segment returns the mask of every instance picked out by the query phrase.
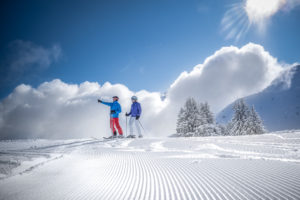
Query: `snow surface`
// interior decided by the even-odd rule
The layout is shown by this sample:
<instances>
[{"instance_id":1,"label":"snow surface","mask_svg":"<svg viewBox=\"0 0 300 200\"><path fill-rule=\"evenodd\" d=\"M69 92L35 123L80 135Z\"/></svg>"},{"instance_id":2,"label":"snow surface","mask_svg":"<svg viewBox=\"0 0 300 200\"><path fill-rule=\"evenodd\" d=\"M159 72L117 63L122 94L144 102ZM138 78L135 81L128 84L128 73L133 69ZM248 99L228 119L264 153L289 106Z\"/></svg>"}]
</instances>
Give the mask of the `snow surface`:
<instances>
[{"instance_id":1,"label":"snow surface","mask_svg":"<svg viewBox=\"0 0 300 200\"><path fill-rule=\"evenodd\" d=\"M28 199L32 200L39 199L188 199L300 199L300 131L287 131L261 135L247 136L208 137L190 138L161 138L123 139L107 141L90 138L78 140L28 140L0 141L0 199Z\"/></svg>"}]
</instances>

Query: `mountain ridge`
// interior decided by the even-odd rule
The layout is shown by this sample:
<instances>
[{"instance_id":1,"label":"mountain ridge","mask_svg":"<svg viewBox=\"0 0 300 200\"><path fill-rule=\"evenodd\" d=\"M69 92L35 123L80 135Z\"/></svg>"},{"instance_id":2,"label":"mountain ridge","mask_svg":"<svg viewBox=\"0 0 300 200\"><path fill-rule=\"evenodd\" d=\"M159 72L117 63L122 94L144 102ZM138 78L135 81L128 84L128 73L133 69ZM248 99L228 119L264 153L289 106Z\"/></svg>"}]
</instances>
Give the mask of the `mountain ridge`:
<instances>
[{"instance_id":1,"label":"mountain ridge","mask_svg":"<svg viewBox=\"0 0 300 200\"><path fill-rule=\"evenodd\" d=\"M277 78L273 81L271 85L262 91L258 93L245 97L244 98L245 102L250 106L254 105L255 108L261 117L267 130L270 131L277 131L289 129L300 129L300 65L295 65L290 69L285 71ZM229 105L225 107L222 111L217 114L217 122L223 124L228 123L231 119L233 112L232 107L235 102L234 102Z\"/></svg>"}]
</instances>

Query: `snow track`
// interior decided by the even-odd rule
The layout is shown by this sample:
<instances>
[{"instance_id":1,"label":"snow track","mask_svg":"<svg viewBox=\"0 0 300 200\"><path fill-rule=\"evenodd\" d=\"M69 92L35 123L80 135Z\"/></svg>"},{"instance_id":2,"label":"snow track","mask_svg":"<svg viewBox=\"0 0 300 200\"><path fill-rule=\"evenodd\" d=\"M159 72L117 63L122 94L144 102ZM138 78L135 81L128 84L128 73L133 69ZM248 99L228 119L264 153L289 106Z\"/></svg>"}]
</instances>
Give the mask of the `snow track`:
<instances>
[{"instance_id":1,"label":"snow track","mask_svg":"<svg viewBox=\"0 0 300 200\"><path fill-rule=\"evenodd\" d=\"M40 165L34 162L32 170L0 180L0 199L62 199L73 200L86 199L90 200L97 199L211 199L229 200L234 199L300 199L300 133L289 133L273 134L258 136L195 138L163 138L129 139L105 141L92 139L44 145L33 148L25 148L24 154L33 155L42 155L49 154L49 162L44 162ZM5 152L5 156L11 153L12 160L18 151L11 150ZM53 159L53 155L61 155L60 159Z\"/></svg>"}]
</instances>

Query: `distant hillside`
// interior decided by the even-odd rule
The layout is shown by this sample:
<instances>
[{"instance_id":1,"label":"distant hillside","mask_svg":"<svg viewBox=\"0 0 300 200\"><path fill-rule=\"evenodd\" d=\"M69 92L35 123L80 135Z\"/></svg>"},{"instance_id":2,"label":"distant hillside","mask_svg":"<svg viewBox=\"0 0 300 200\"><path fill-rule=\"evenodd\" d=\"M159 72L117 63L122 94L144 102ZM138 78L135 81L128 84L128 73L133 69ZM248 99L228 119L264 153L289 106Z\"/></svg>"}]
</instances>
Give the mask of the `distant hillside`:
<instances>
[{"instance_id":1,"label":"distant hillside","mask_svg":"<svg viewBox=\"0 0 300 200\"><path fill-rule=\"evenodd\" d=\"M257 111L260 115L264 122L266 128L270 131L274 131L290 129L300 129L300 65L293 67L292 70L284 72L280 77L273 81L273 83L267 88L261 92L244 98L248 105L254 105ZM230 104L217 115L217 123L226 123L230 121L233 113L232 108L233 104ZM286 81L291 74L293 76L290 83L290 88Z\"/></svg>"}]
</instances>

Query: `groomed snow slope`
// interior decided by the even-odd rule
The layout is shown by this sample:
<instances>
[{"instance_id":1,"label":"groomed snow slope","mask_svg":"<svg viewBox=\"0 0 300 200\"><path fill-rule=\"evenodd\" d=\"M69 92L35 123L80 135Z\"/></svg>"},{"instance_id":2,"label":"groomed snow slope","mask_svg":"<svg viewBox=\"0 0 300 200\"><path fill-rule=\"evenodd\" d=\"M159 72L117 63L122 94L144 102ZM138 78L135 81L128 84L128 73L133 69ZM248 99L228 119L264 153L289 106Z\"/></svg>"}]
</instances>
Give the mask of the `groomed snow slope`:
<instances>
[{"instance_id":1,"label":"groomed snow slope","mask_svg":"<svg viewBox=\"0 0 300 200\"><path fill-rule=\"evenodd\" d=\"M295 132L276 133L257 136L217 137L195 138L161 138L127 139L111 141L103 141L95 139L70 140L62 141L32 140L28 141L0 141L0 199L18 199L22 200L49 199L140 199L300 199L300 132Z\"/></svg>"}]
</instances>

